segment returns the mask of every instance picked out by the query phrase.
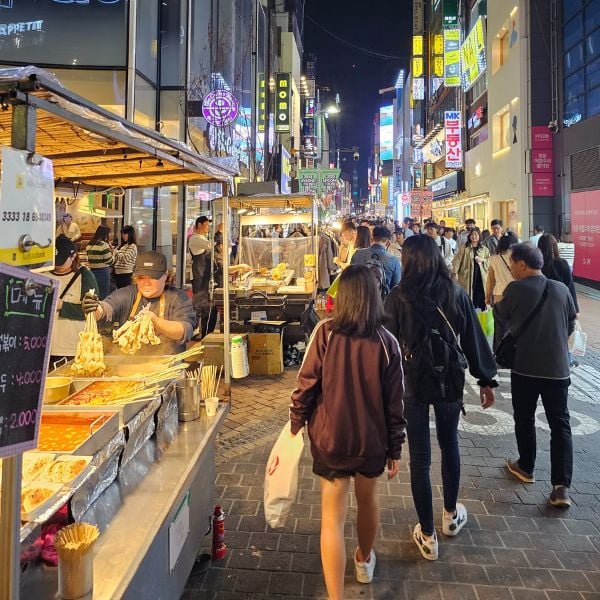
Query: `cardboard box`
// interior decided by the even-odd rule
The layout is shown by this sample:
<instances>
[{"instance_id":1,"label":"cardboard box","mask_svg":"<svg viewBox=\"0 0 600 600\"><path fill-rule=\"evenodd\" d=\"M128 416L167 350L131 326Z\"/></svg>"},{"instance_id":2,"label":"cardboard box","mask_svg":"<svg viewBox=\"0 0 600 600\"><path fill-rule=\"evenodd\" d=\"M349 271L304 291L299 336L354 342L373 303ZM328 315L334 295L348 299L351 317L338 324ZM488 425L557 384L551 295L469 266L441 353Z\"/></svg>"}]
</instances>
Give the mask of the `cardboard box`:
<instances>
[{"instance_id":1,"label":"cardboard box","mask_svg":"<svg viewBox=\"0 0 600 600\"><path fill-rule=\"evenodd\" d=\"M202 339L202 343L204 347L202 358L204 365L210 365L223 366L224 350L224 334L218 334L212 333ZM230 334L230 340L235 337L242 337L244 344L248 347L248 334L244 333L237 333L235 334ZM227 356L230 358L231 340L228 349Z\"/></svg>"},{"instance_id":2,"label":"cardboard box","mask_svg":"<svg viewBox=\"0 0 600 600\"><path fill-rule=\"evenodd\" d=\"M249 348L249 352L248 356L251 375L274 375L284 373L282 335L279 333L250 333L248 336Z\"/></svg>"}]
</instances>

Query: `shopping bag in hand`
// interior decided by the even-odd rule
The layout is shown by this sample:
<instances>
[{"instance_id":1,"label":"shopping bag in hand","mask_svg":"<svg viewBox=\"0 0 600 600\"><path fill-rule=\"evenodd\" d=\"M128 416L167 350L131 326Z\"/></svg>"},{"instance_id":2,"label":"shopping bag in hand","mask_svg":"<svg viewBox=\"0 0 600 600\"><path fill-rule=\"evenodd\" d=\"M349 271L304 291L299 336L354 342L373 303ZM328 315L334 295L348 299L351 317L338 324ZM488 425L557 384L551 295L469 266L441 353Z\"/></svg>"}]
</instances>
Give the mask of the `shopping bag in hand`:
<instances>
[{"instance_id":1,"label":"shopping bag in hand","mask_svg":"<svg viewBox=\"0 0 600 600\"><path fill-rule=\"evenodd\" d=\"M493 311L489 308L482 312L477 311L478 318L484 334L487 337L494 335L494 324Z\"/></svg>"},{"instance_id":2,"label":"shopping bag in hand","mask_svg":"<svg viewBox=\"0 0 600 600\"><path fill-rule=\"evenodd\" d=\"M265 470L264 493L264 510L266 522L273 528L285 526L291 510L292 505L296 499L298 484L298 468L304 445L302 430L293 437L291 433L291 422L287 422L279 436L272 450Z\"/></svg>"},{"instance_id":3,"label":"shopping bag in hand","mask_svg":"<svg viewBox=\"0 0 600 600\"><path fill-rule=\"evenodd\" d=\"M574 355L578 357L582 357L585 355L587 340L587 335L582 329L579 320L575 320L575 328L573 332L569 338L569 351Z\"/></svg>"}]
</instances>

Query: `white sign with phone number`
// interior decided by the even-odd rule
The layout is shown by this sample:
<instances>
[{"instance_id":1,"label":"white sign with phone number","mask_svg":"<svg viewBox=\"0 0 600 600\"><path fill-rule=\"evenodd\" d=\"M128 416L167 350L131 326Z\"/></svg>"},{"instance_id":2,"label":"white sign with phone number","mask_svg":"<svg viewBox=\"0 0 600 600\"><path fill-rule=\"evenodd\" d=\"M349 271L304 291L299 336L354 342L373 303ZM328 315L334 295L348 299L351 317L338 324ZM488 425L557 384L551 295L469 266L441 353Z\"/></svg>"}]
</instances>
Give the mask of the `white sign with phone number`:
<instances>
[{"instance_id":1,"label":"white sign with phone number","mask_svg":"<svg viewBox=\"0 0 600 600\"><path fill-rule=\"evenodd\" d=\"M54 238L55 224L53 163L48 159L9 147L2 147L2 168L0 198L0 262L15 266L25 266L48 269L53 268L54 262Z\"/></svg>"}]
</instances>

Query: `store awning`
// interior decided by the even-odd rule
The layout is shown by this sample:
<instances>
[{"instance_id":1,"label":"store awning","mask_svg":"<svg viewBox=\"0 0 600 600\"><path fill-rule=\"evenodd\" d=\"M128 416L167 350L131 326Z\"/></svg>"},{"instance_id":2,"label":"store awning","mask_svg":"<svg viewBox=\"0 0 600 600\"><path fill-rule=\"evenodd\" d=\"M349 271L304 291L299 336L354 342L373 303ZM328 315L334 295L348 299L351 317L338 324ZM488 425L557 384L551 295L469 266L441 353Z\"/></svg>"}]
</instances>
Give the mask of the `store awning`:
<instances>
[{"instance_id":1,"label":"store awning","mask_svg":"<svg viewBox=\"0 0 600 600\"><path fill-rule=\"evenodd\" d=\"M314 196L303 194L278 194L274 195L268 194L257 194L255 195L231 197L229 203L231 208L238 208L246 207L256 209L268 208L272 209L293 210L310 210L314 204Z\"/></svg>"},{"instance_id":2,"label":"store awning","mask_svg":"<svg viewBox=\"0 0 600 600\"><path fill-rule=\"evenodd\" d=\"M35 152L52 160L57 184L69 183L95 187L116 187L131 188L219 182L229 182L239 173L231 161L206 157L195 152L182 143L162 136L156 132L130 122L86 100L63 87L57 79L45 71L33 67L0 69L0 145L11 146L13 112L16 105L27 105L36 108L36 127Z\"/></svg>"}]
</instances>

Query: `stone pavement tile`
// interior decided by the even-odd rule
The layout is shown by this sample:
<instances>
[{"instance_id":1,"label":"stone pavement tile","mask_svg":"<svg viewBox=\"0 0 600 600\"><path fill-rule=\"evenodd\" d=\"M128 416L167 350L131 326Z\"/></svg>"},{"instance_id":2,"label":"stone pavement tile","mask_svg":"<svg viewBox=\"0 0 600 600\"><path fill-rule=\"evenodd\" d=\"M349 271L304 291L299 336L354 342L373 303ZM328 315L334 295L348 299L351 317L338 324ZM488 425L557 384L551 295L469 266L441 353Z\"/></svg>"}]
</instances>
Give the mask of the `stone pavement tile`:
<instances>
[{"instance_id":1,"label":"stone pavement tile","mask_svg":"<svg viewBox=\"0 0 600 600\"><path fill-rule=\"evenodd\" d=\"M238 531L257 532L262 532L266 531L267 524L264 518L264 514L263 513L253 516L241 516L237 529ZM228 515L228 521L231 516Z\"/></svg>"},{"instance_id":2,"label":"stone pavement tile","mask_svg":"<svg viewBox=\"0 0 600 600\"><path fill-rule=\"evenodd\" d=\"M213 591L234 591L238 575L237 570L211 567L204 577L202 589Z\"/></svg>"},{"instance_id":3,"label":"stone pavement tile","mask_svg":"<svg viewBox=\"0 0 600 600\"><path fill-rule=\"evenodd\" d=\"M559 552L555 554L563 567L568 570L593 570L595 567L593 563L585 553L577 552Z\"/></svg>"},{"instance_id":4,"label":"stone pavement tile","mask_svg":"<svg viewBox=\"0 0 600 600\"><path fill-rule=\"evenodd\" d=\"M419 569L421 574L421 578L425 581L431 581L444 582L444 587L447 582L455 582L455 573L452 565L443 563L422 560L419 565Z\"/></svg>"},{"instance_id":5,"label":"stone pavement tile","mask_svg":"<svg viewBox=\"0 0 600 600\"><path fill-rule=\"evenodd\" d=\"M269 588L271 573L263 571L240 571L235 586L235 592L263 593L267 593Z\"/></svg>"},{"instance_id":6,"label":"stone pavement tile","mask_svg":"<svg viewBox=\"0 0 600 600\"><path fill-rule=\"evenodd\" d=\"M467 563L471 563L483 565L496 565L491 549L483 547L471 546L462 546L461 549Z\"/></svg>"},{"instance_id":7,"label":"stone pavement tile","mask_svg":"<svg viewBox=\"0 0 600 600\"><path fill-rule=\"evenodd\" d=\"M308 553L308 536L299 534L280 534L280 539L278 549L279 552L291 552Z\"/></svg>"},{"instance_id":8,"label":"stone pavement tile","mask_svg":"<svg viewBox=\"0 0 600 600\"><path fill-rule=\"evenodd\" d=\"M499 535L497 531L481 530L472 530L463 533L468 533L470 536L473 544L477 546L494 547L503 547L503 544Z\"/></svg>"},{"instance_id":9,"label":"stone pavement tile","mask_svg":"<svg viewBox=\"0 0 600 600\"><path fill-rule=\"evenodd\" d=\"M250 538L250 532L236 531L228 529L226 532L226 544L229 549L247 549L249 544Z\"/></svg>"},{"instance_id":10,"label":"stone pavement tile","mask_svg":"<svg viewBox=\"0 0 600 600\"><path fill-rule=\"evenodd\" d=\"M230 510L230 514L236 515L249 516L253 516L257 515L260 503L258 501L240 500L234 500Z\"/></svg>"},{"instance_id":11,"label":"stone pavement tile","mask_svg":"<svg viewBox=\"0 0 600 600\"><path fill-rule=\"evenodd\" d=\"M522 585L520 576L516 568L503 566L486 566L485 569L488 581L492 585L518 586Z\"/></svg>"},{"instance_id":12,"label":"stone pavement tile","mask_svg":"<svg viewBox=\"0 0 600 600\"><path fill-rule=\"evenodd\" d=\"M525 555L522 550L512 549L494 548L492 551L495 559L498 565L513 566L522 566L527 563Z\"/></svg>"},{"instance_id":13,"label":"stone pavement tile","mask_svg":"<svg viewBox=\"0 0 600 600\"><path fill-rule=\"evenodd\" d=\"M550 600L582 600L582 595L578 592L574 592L556 591L550 590L545 592Z\"/></svg>"},{"instance_id":14,"label":"stone pavement tile","mask_svg":"<svg viewBox=\"0 0 600 600\"><path fill-rule=\"evenodd\" d=\"M556 582L558 589L563 590L568 590L581 592L584 591L599 591L594 589L594 586L584 574L568 570L553 570L552 574Z\"/></svg>"},{"instance_id":15,"label":"stone pavement tile","mask_svg":"<svg viewBox=\"0 0 600 600\"><path fill-rule=\"evenodd\" d=\"M596 549L588 537L580 535L561 535L559 537L565 548L570 551L577 552L590 552Z\"/></svg>"},{"instance_id":16,"label":"stone pavement tile","mask_svg":"<svg viewBox=\"0 0 600 600\"><path fill-rule=\"evenodd\" d=\"M227 569L258 569L261 555L260 551L256 551L245 549L233 549L229 554L229 560L227 564Z\"/></svg>"},{"instance_id":17,"label":"stone pavement tile","mask_svg":"<svg viewBox=\"0 0 600 600\"><path fill-rule=\"evenodd\" d=\"M534 547L541 550L550 549L557 551L563 550L564 548L561 539L558 535L542 533L527 533L528 536L532 543Z\"/></svg>"},{"instance_id":18,"label":"stone pavement tile","mask_svg":"<svg viewBox=\"0 0 600 600\"><path fill-rule=\"evenodd\" d=\"M584 592L583 591L582 596L585 600L600 600L600 593L592 593Z\"/></svg>"},{"instance_id":19,"label":"stone pavement tile","mask_svg":"<svg viewBox=\"0 0 600 600\"><path fill-rule=\"evenodd\" d=\"M247 500L249 496L250 491L250 487L244 487L238 486L230 485L223 491L222 496L227 498L229 500ZM231 513L231 506L229 511Z\"/></svg>"},{"instance_id":20,"label":"stone pavement tile","mask_svg":"<svg viewBox=\"0 0 600 600\"><path fill-rule=\"evenodd\" d=\"M475 589L479 600L512 600L512 596L508 588L504 587L492 586L476 585Z\"/></svg>"},{"instance_id":21,"label":"stone pavement tile","mask_svg":"<svg viewBox=\"0 0 600 600\"><path fill-rule=\"evenodd\" d=\"M445 583L439 587L441 587L442 593L444 600L477 600L477 595L473 586L471 585L452 583Z\"/></svg>"},{"instance_id":22,"label":"stone pavement tile","mask_svg":"<svg viewBox=\"0 0 600 600\"><path fill-rule=\"evenodd\" d=\"M505 517L505 520L509 527L510 531L525 532L535 532L540 531L534 519L529 517Z\"/></svg>"},{"instance_id":23,"label":"stone pavement tile","mask_svg":"<svg viewBox=\"0 0 600 600\"><path fill-rule=\"evenodd\" d=\"M304 582L304 575L300 573L273 573L272 572L268 590L269 594L301 595Z\"/></svg>"},{"instance_id":24,"label":"stone pavement tile","mask_svg":"<svg viewBox=\"0 0 600 600\"><path fill-rule=\"evenodd\" d=\"M597 570L592 572L586 572L585 574L587 578L593 586L595 592L599 592L600 594L600 574Z\"/></svg>"},{"instance_id":25,"label":"stone pavement tile","mask_svg":"<svg viewBox=\"0 0 600 600\"><path fill-rule=\"evenodd\" d=\"M413 600L442 600L442 596L440 587L438 583L408 580L407 580L404 583L404 593L407 598Z\"/></svg>"},{"instance_id":26,"label":"stone pavement tile","mask_svg":"<svg viewBox=\"0 0 600 600\"><path fill-rule=\"evenodd\" d=\"M304 534L318 534L320 531L320 527L321 523L320 519L315 519L299 518L296 520L296 524L294 532Z\"/></svg>"},{"instance_id":27,"label":"stone pavement tile","mask_svg":"<svg viewBox=\"0 0 600 600\"><path fill-rule=\"evenodd\" d=\"M215 593L211 591L205 591L194 589L186 589L181 597L181 600L214 600L215 596Z\"/></svg>"},{"instance_id":28,"label":"stone pavement tile","mask_svg":"<svg viewBox=\"0 0 600 600\"><path fill-rule=\"evenodd\" d=\"M249 545L249 549L264 550L270 550L272 551L277 550L280 539L280 534L271 532L261 533L255 532L251 534Z\"/></svg>"},{"instance_id":29,"label":"stone pavement tile","mask_svg":"<svg viewBox=\"0 0 600 600\"><path fill-rule=\"evenodd\" d=\"M316 597L322 598L327 596L327 594L323 578L321 574L304 574L303 596Z\"/></svg>"},{"instance_id":30,"label":"stone pavement tile","mask_svg":"<svg viewBox=\"0 0 600 600\"><path fill-rule=\"evenodd\" d=\"M291 571L293 572L321 574L322 570L321 556L317 554L306 554L294 553L292 557Z\"/></svg>"},{"instance_id":31,"label":"stone pavement tile","mask_svg":"<svg viewBox=\"0 0 600 600\"><path fill-rule=\"evenodd\" d=\"M547 596L545 591L525 588L511 588L511 592L514 600L547 600Z\"/></svg>"},{"instance_id":32,"label":"stone pavement tile","mask_svg":"<svg viewBox=\"0 0 600 600\"><path fill-rule=\"evenodd\" d=\"M539 568L520 568L518 570L524 585L528 588L539 589L556 589L556 584L549 569Z\"/></svg>"},{"instance_id":33,"label":"stone pavement tile","mask_svg":"<svg viewBox=\"0 0 600 600\"><path fill-rule=\"evenodd\" d=\"M570 533L584 535L593 536L598 534L598 530L595 524L590 521L585 520L563 519L563 522L569 531Z\"/></svg>"},{"instance_id":34,"label":"stone pavement tile","mask_svg":"<svg viewBox=\"0 0 600 600\"><path fill-rule=\"evenodd\" d=\"M503 544L508 548L533 548L533 545L530 539L526 533L518 531L509 531L505 532L500 532L499 536Z\"/></svg>"},{"instance_id":35,"label":"stone pavement tile","mask_svg":"<svg viewBox=\"0 0 600 600\"><path fill-rule=\"evenodd\" d=\"M526 556L530 566L536 568L556 569L560 569L562 565L554 552L547 549L541 550L527 551ZM525 562L522 566L526 566Z\"/></svg>"},{"instance_id":36,"label":"stone pavement tile","mask_svg":"<svg viewBox=\"0 0 600 600\"><path fill-rule=\"evenodd\" d=\"M476 518L479 525L481 529L485 530L504 531L508 531L509 529L505 519L501 516L485 515L478 515Z\"/></svg>"}]
</instances>

